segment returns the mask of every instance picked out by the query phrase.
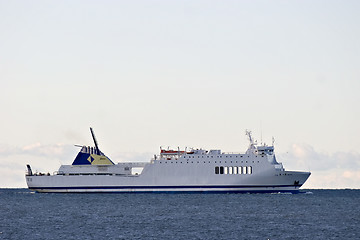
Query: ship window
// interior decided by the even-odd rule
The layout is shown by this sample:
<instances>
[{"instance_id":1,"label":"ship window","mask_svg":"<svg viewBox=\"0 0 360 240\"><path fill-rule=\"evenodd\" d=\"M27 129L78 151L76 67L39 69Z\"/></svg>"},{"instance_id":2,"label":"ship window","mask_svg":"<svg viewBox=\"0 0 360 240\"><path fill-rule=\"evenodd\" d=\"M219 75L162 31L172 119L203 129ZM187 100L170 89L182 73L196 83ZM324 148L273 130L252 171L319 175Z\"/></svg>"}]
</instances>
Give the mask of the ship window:
<instances>
[{"instance_id":1,"label":"ship window","mask_svg":"<svg viewBox=\"0 0 360 240\"><path fill-rule=\"evenodd\" d=\"M224 169L224 174L228 174L228 167L225 166Z\"/></svg>"},{"instance_id":2,"label":"ship window","mask_svg":"<svg viewBox=\"0 0 360 240\"><path fill-rule=\"evenodd\" d=\"M229 167L229 174L233 174L233 167Z\"/></svg>"},{"instance_id":3,"label":"ship window","mask_svg":"<svg viewBox=\"0 0 360 240\"><path fill-rule=\"evenodd\" d=\"M247 172L248 174L252 174L252 166L248 166Z\"/></svg>"},{"instance_id":4,"label":"ship window","mask_svg":"<svg viewBox=\"0 0 360 240\"><path fill-rule=\"evenodd\" d=\"M219 174L220 170L219 172L219 167L217 165L215 168L215 174Z\"/></svg>"},{"instance_id":5,"label":"ship window","mask_svg":"<svg viewBox=\"0 0 360 240\"><path fill-rule=\"evenodd\" d=\"M242 174L247 174L247 167L242 167Z\"/></svg>"},{"instance_id":6,"label":"ship window","mask_svg":"<svg viewBox=\"0 0 360 240\"><path fill-rule=\"evenodd\" d=\"M220 167L220 174L224 174L224 167Z\"/></svg>"},{"instance_id":7,"label":"ship window","mask_svg":"<svg viewBox=\"0 0 360 240\"><path fill-rule=\"evenodd\" d=\"M237 167L233 167L233 174L238 174L238 168Z\"/></svg>"}]
</instances>

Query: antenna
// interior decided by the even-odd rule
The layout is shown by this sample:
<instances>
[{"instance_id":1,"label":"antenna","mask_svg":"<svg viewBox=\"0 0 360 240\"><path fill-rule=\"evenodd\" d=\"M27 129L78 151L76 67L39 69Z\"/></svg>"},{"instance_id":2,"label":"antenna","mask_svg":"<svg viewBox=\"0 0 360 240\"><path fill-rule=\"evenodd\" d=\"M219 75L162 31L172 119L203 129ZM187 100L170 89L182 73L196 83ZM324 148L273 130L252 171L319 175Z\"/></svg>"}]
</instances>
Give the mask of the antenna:
<instances>
[{"instance_id":1,"label":"antenna","mask_svg":"<svg viewBox=\"0 0 360 240\"><path fill-rule=\"evenodd\" d=\"M100 150L99 150L97 141L94 133L92 128L90 126L90 132L91 130L92 137L94 141L95 147L98 155L99 153L100 155Z\"/></svg>"},{"instance_id":2,"label":"antenna","mask_svg":"<svg viewBox=\"0 0 360 240\"><path fill-rule=\"evenodd\" d=\"M253 143L252 134L251 136L252 132L248 130L246 130L246 134L248 137L251 144L253 144Z\"/></svg>"}]
</instances>

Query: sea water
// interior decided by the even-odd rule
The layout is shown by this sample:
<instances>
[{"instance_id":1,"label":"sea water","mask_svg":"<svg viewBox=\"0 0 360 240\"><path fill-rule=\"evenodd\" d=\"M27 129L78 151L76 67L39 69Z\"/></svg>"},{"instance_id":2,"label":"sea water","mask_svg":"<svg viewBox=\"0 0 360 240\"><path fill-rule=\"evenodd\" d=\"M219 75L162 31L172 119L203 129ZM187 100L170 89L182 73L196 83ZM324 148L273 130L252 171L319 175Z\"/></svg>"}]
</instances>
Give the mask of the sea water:
<instances>
[{"instance_id":1,"label":"sea water","mask_svg":"<svg viewBox=\"0 0 360 240\"><path fill-rule=\"evenodd\" d=\"M0 189L0 239L360 239L360 190L305 190L299 194L53 194L33 193L26 189Z\"/></svg>"}]
</instances>

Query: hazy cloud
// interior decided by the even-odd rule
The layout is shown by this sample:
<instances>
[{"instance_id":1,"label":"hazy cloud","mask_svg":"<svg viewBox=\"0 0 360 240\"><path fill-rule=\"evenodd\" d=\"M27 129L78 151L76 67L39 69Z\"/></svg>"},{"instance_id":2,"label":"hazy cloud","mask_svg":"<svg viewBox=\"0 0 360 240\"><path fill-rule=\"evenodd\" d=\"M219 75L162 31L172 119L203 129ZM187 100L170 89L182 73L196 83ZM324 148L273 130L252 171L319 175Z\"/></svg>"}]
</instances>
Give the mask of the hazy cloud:
<instances>
[{"instance_id":1,"label":"hazy cloud","mask_svg":"<svg viewBox=\"0 0 360 240\"><path fill-rule=\"evenodd\" d=\"M284 162L285 168L291 170L296 170L311 171L312 173L308 181L304 186L308 188L360 188L360 154L356 151L328 153L316 151L313 147L307 144L293 144L287 153L278 154L278 159Z\"/></svg>"},{"instance_id":2,"label":"hazy cloud","mask_svg":"<svg viewBox=\"0 0 360 240\"><path fill-rule=\"evenodd\" d=\"M0 145L0 187L26 187L24 175L26 168L26 164L30 164L34 171L49 172L51 173L57 170L61 164L71 164L78 150L74 146L62 144L46 145L38 143L34 143L23 146L10 146L4 144Z\"/></svg>"},{"instance_id":3,"label":"hazy cloud","mask_svg":"<svg viewBox=\"0 0 360 240\"><path fill-rule=\"evenodd\" d=\"M62 144L49 145L45 145L38 143L33 143L28 145L17 147L5 145L1 145L0 148L0 156L26 155L39 156L45 156L53 158L61 158L66 156L70 153L74 153L74 146L70 145Z\"/></svg>"}]
</instances>

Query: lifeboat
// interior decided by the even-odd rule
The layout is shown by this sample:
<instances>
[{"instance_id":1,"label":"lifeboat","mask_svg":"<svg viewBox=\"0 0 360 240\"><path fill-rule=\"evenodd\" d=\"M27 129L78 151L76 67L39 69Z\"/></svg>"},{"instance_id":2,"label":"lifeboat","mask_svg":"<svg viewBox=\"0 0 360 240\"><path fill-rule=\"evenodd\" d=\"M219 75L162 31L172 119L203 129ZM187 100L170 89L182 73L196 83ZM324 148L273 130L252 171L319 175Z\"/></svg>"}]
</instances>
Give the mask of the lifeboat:
<instances>
[{"instance_id":1,"label":"lifeboat","mask_svg":"<svg viewBox=\"0 0 360 240\"><path fill-rule=\"evenodd\" d=\"M180 155L185 153L185 151L169 150L164 150L162 149L160 153L163 155Z\"/></svg>"}]
</instances>

